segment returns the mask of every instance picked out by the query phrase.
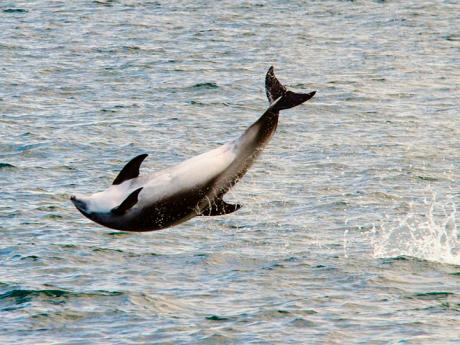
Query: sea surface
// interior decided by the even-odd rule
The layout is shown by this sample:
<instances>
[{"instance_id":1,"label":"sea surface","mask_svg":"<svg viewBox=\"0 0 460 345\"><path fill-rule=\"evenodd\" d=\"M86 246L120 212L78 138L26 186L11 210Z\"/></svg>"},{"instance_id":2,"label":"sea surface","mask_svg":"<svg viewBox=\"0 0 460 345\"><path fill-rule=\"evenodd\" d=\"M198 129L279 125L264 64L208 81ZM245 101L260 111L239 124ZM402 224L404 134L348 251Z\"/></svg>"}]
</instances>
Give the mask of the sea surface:
<instances>
[{"instance_id":1,"label":"sea surface","mask_svg":"<svg viewBox=\"0 0 460 345\"><path fill-rule=\"evenodd\" d=\"M460 117L460 3L456 1L89 1L0 1L0 344L460 344ZM141 153L149 153L141 172L152 172L172 165L238 137L267 107L263 78L271 64L281 81L294 91L318 91L315 97L304 105L282 112L277 133L254 166L225 199L245 205L236 213L220 217L198 217L174 228L148 233L127 233L107 229L84 218L68 200L72 193L93 193L105 189L128 160Z\"/></svg>"}]
</instances>

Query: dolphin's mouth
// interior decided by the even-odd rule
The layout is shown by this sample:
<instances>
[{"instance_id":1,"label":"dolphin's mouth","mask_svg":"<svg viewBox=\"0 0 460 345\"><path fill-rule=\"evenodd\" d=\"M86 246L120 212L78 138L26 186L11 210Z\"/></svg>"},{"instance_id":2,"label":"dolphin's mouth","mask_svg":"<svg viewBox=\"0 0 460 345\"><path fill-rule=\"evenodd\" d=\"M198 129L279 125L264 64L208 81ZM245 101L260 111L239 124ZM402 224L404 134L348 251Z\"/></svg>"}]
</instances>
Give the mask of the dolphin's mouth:
<instances>
[{"instance_id":1,"label":"dolphin's mouth","mask_svg":"<svg viewBox=\"0 0 460 345\"><path fill-rule=\"evenodd\" d=\"M87 212L86 205L87 204L83 201L79 199L74 195L71 195L70 199L73 204L74 204L76 208L83 212Z\"/></svg>"}]
</instances>

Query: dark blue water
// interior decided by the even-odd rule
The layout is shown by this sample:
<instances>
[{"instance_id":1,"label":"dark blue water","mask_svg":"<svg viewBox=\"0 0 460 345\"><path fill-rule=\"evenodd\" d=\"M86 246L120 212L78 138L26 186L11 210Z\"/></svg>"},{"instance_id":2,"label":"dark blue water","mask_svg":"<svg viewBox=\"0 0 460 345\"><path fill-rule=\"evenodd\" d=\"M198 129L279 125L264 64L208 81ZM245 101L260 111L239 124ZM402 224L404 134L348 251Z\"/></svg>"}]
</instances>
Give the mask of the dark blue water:
<instances>
[{"instance_id":1,"label":"dark blue water","mask_svg":"<svg viewBox=\"0 0 460 345\"><path fill-rule=\"evenodd\" d=\"M328 1L216 1L78 1L56 2L39 0L0 2L0 342L4 344L365 344L457 344L460 332L460 244L456 208L460 203L460 115L460 7L457 1L356 2ZM149 153L144 172L159 170L235 138L265 110L264 73L273 64L281 81L294 90L318 90L317 95L305 105L283 113L278 131L260 159L226 199L245 205L239 212L223 217L197 218L171 229L149 233L122 233L103 228L82 217L68 200L70 193L91 193L105 189L127 161L139 153Z\"/></svg>"}]
</instances>

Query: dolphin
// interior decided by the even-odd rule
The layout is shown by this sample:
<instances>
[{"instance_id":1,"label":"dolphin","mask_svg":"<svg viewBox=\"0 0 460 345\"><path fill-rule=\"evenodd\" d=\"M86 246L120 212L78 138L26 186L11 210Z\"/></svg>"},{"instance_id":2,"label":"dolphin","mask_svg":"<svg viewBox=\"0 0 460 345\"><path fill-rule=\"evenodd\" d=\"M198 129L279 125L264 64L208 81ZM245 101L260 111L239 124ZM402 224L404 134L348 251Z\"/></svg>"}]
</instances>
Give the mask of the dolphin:
<instances>
[{"instance_id":1,"label":"dolphin","mask_svg":"<svg viewBox=\"0 0 460 345\"><path fill-rule=\"evenodd\" d=\"M274 68L270 66L265 79L266 94L269 102L269 108L238 138L212 150L186 160L179 164L148 175L140 175L140 166L148 154L142 154L130 160L121 171L107 190L87 196L73 194L70 199L79 211L90 220L107 227L119 230L140 232L158 230L177 225L197 216L218 216L233 213L242 207L238 204L229 204L223 200L223 196L241 179L272 137L277 127L280 111L300 105L314 96L315 91L308 93L295 93L290 91L277 80L274 73Z\"/></svg>"}]
</instances>

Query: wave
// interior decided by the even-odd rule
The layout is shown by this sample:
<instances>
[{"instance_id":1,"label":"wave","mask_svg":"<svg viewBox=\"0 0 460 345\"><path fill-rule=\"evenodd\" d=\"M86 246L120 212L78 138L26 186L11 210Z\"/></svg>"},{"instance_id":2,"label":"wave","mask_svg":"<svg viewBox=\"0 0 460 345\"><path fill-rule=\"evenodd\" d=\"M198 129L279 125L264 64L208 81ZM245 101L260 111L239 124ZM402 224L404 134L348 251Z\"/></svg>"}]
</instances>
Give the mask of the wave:
<instances>
[{"instance_id":1,"label":"wave","mask_svg":"<svg viewBox=\"0 0 460 345\"><path fill-rule=\"evenodd\" d=\"M75 292L66 290L58 289L45 289L41 290L29 289L12 289L0 294L0 302L5 301L9 301L14 300L14 304L21 304L29 302L35 299L52 299L50 300L61 299L87 297L112 296L118 296L124 293L116 291L111 291L99 290L92 292Z\"/></svg>"},{"instance_id":2,"label":"wave","mask_svg":"<svg viewBox=\"0 0 460 345\"><path fill-rule=\"evenodd\" d=\"M0 169L9 168L15 168L15 166L11 164L8 163L4 163L0 162Z\"/></svg>"}]
</instances>

